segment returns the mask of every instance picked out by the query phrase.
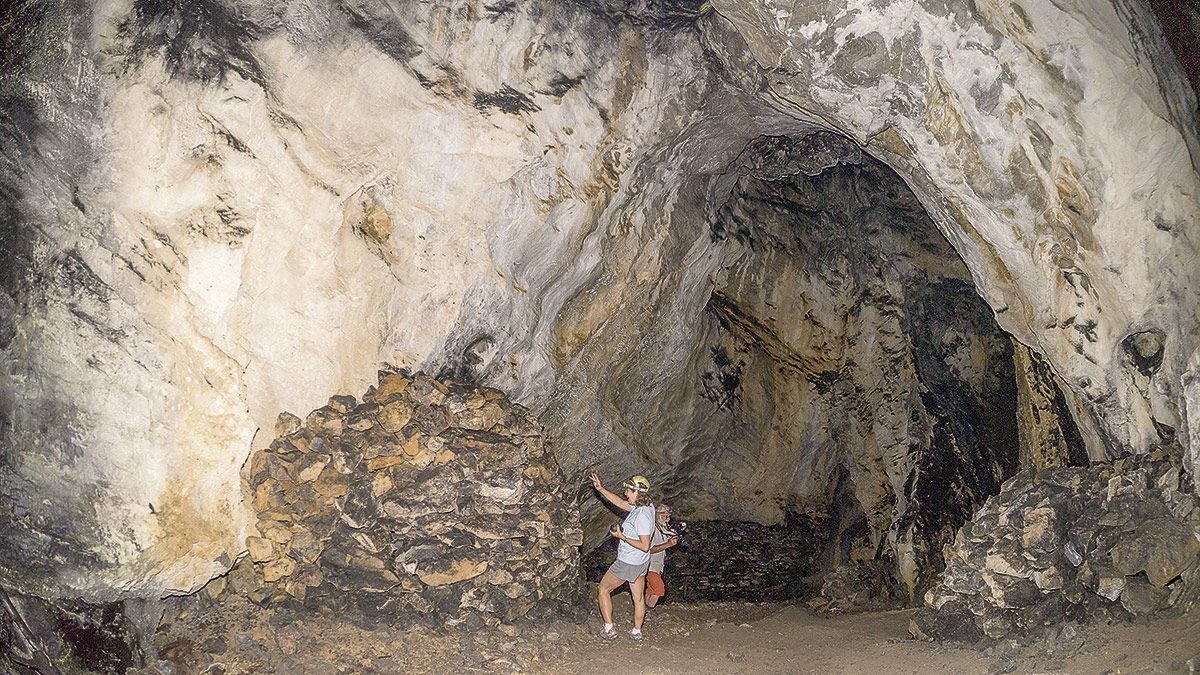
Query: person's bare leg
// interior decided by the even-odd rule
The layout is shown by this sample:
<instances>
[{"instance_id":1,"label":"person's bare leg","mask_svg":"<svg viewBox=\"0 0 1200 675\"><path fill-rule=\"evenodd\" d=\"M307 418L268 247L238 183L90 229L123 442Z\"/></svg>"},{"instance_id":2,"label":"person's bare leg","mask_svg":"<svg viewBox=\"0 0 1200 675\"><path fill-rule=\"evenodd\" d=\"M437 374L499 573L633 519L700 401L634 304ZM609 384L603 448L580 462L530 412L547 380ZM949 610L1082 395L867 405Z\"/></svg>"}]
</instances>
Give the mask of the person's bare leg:
<instances>
[{"instance_id":1,"label":"person's bare leg","mask_svg":"<svg viewBox=\"0 0 1200 675\"><path fill-rule=\"evenodd\" d=\"M646 609L654 608L661 596L651 594L647 593L646 598Z\"/></svg>"},{"instance_id":2,"label":"person's bare leg","mask_svg":"<svg viewBox=\"0 0 1200 675\"><path fill-rule=\"evenodd\" d=\"M611 593L624 582L607 571L602 578L598 585L598 603L603 620L605 624L609 624L613 623L612 616L612 604Z\"/></svg>"},{"instance_id":3,"label":"person's bare leg","mask_svg":"<svg viewBox=\"0 0 1200 675\"><path fill-rule=\"evenodd\" d=\"M642 626L645 616L646 605L644 593L645 579L644 574L634 582L631 582L631 593L634 603L634 628L640 630Z\"/></svg>"}]
</instances>

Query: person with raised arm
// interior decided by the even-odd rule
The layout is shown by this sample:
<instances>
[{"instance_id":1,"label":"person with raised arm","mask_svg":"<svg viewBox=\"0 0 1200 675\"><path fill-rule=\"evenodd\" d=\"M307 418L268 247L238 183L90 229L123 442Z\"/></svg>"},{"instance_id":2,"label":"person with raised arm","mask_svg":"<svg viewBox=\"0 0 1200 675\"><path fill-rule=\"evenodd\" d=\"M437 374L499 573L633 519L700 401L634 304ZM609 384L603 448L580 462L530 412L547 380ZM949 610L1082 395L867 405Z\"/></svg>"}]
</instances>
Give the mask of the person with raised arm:
<instances>
[{"instance_id":1,"label":"person with raised arm","mask_svg":"<svg viewBox=\"0 0 1200 675\"><path fill-rule=\"evenodd\" d=\"M608 533L619 541L616 561L607 570L598 585L598 604L604 624L601 636L606 639L613 639L617 637L612 617L612 592L628 582L634 606L633 628L628 632L634 640L642 639L641 629L645 616L644 582L650 561L651 537L655 529L655 511L649 496L650 486L649 480L641 475L633 476L623 484L624 496L619 496L605 488L597 474L592 473L590 477L593 486L603 498L627 514L621 525L612 524Z\"/></svg>"}]
</instances>

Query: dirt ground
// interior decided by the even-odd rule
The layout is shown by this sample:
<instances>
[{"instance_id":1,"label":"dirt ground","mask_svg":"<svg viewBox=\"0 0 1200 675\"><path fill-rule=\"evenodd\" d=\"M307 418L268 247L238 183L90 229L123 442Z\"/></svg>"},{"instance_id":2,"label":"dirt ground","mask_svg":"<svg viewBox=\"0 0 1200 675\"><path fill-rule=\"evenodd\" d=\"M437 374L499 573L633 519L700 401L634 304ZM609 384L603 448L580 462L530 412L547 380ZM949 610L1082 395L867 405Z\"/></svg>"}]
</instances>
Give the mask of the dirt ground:
<instances>
[{"instance_id":1,"label":"dirt ground","mask_svg":"<svg viewBox=\"0 0 1200 675\"><path fill-rule=\"evenodd\" d=\"M633 641L623 630L619 639L609 643L596 638L569 649L557 662L540 664L532 672L588 675L615 672L658 674L892 673L1125 673L1200 672L1200 617L1162 620L1151 624L1119 624L1082 628L1074 638L1050 644L1018 645L1003 643L987 648L933 644L912 640L906 626L913 609L827 617L798 606L715 603L709 604L665 606L651 613L642 642ZM626 595L624 603L618 603L618 616L628 625L632 611Z\"/></svg>"},{"instance_id":2,"label":"dirt ground","mask_svg":"<svg viewBox=\"0 0 1200 675\"><path fill-rule=\"evenodd\" d=\"M801 606L739 603L666 604L653 612L646 625L644 641L633 641L626 633L633 612L627 593L613 598L621 637L610 642L598 638L599 619L528 627L521 631L438 634L419 628L404 630L358 627L335 616L316 616L297 621L282 613L235 605L210 606L170 616L155 638L161 661L144 673L189 673L504 673L573 674L642 673L650 675L684 674L883 673L1184 673L1200 671L1200 616L1157 620L1153 623L1094 626L1062 631L1060 635L1030 644L1001 643L990 647L956 646L914 641L906 630L911 609L827 617Z\"/></svg>"}]
</instances>

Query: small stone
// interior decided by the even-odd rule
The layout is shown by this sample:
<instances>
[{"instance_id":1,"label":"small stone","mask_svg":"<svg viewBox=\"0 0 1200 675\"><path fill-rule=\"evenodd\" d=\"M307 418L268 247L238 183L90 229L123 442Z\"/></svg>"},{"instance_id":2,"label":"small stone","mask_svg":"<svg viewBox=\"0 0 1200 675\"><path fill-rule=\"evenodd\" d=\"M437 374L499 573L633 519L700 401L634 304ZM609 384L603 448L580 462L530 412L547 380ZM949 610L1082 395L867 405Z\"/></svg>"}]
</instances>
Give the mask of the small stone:
<instances>
[{"instance_id":1,"label":"small stone","mask_svg":"<svg viewBox=\"0 0 1200 675\"><path fill-rule=\"evenodd\" d=\"M991 553L986 556L985 561L985 569L993 573L1016 577L1028 578L1031 574L1028 569L1018 562L998 553Z\"/></svg>"},{"instance_id":2,"label":"small stone","mask_svg":"<svg viewBox=\"0 0 1200 675\"><path fill-rule=\"evenodd\" d=\"M269 561L275 557L275 551L274 544L268 539L255 536L249 536L246 540L247 547L250 558L253 562L259 563Z\"/></svg>"},{"instance_id":3,"label":"small stone","mask_svg":"<svg viewBox=\"0 0 1200 675\"><path fill-rule=\"evenodd\" d=\"M386 472L377 474L372 480L372 493L374 497L378 498L390 492L394 486L394 482L390 475Z\"/></svg>"},{"instance_id":4,"label":"small stone","mask_svg":"<svg viewBox=\"0 0 1200 675\"><path fill-rule=\"evenodd\" d=\"M327 406L335 412L344 415L354 408L357 402L355 397L347 395L335 395L329 399Z\"/></svg>"},{"instance_id":5,"label":"small stone","mask_svg":"<svg viewBox=\"0 0 1200 675\"><path fill-rule=\"evenodd\" d=\"M373 472L390 467L404 464L410 458L401 455L397 456L387 456L377 457L368 461L367 466L368 470Z\"/></svg>"},{"instance_id":6,"label":"small stone","mask_svg":"<svg viewBox=\"0 0 1200 675\"><path fill-rule=\"evenodd\" d=\"M332 466L327 465L313 484L313 489L322 496L328 499L336 499L345 495L349 489L349 481L335 470Z\"/></svg>"},{"instance_id":7,"label":"small stone","mask_svg":"<svg viewBox=\"0 0 1200 675\"><path fill-rule=\"evenodd\" d=\"M399 433L409 422L412 419L414 411L408 404L402 401L394 401L383 406L377 414L377 418L381 427L386 431L390 433Z\"/></svg>"},{"instance_id":8,"label":"small stone","mask_svg":"<svg viewBox=\"0 0 1200 675\"><path fill-rule=\"evenodd\" d=\"M1063 553L1072 566L1079 567L1083 561L1083 557L1075 548L1073 542L1067 542L1064 546Z\"/></svg>"},{"instance_id":9,"label":"small stone","mask_svg":"<svg viewBox=\"0 0 1200 675\"><path fill-rule=\"evenodd\" d=\"M372 396L372 400L381 403L386 403L405 392L410 383L410 379L396 373L390 373L381 376L379 383Z\"/></svg>"},{"instance_id":10,"label":"small stone","mask_svg":"<svg viewBox=\"0 0 1200 675\"><path fill-rule=\"evenodd\" d=\"M403 446L403 453L410 457L414 457L420 454L422 449L420 443L421 435L417 433L407 440Z\"/></svg>"},{"instance_id":11,"label":"small stone","mask_svg":"<svg viewBox=\"0 0 1200 675\"><path fill-rule=\"evenodd\" d=\"M273 523L262 531L264 537L277 544L282 545L288 544L292 538L292 533L290 529L278 523Z\"/></svg>"},{"instance_id":12,"label":"small stone","mask_svg":"<svg viewBox=\"0 0 1200 675\"><path fill-rule=\"evenodd\" d=\"M482 574L487 570L488 565L487 561L454 560L439 571L417 572L418 577L428 586L437 587L453 584L473 578Z\"/></svg>"},{"instance_id":13,"label":"small stone","mask_svg":"<svg viewBox=\"0 0 1200 675\"><path fill-rule=\"evenodd\" d=\"M1043 570L1038 570L1033 573L1033 580L1039 589L1045 591L1062 589L1064 585L1064 579L1058 568L1053 566Z\"/></svg>"},{"instance_id":14,"label":"small stone","mask_svg":"<svg viewBox=\"0 0 1200 675\"><path fill-rule=\"evenodd\" d=\"M1026 549L1037 551L1051 551L1057 549L1059 542L1059 536L1056 530L1057 520L1057 515L1054 509L1049 507L1039 507L1027 511L1024 515L1024 526L1021 537L1022 546Z\"/></svg>"},{"instance_id":15,"label":"small stone","mask_svg":"<svg viewBox=\"0 0 1200 675\"><path fill-rule=\"evenodd\" d=\"M344 429L342 416L331 409L327 407L322 407L311 412L306 418L304 423L306 428L315 433L325 433L334 436L340 435Z\"/></svg>"},{"instance_id":16,"label":"small stone","mask_svg":"<svg viewBox=\"0 0 1200 675\"><path fill-rule=\"evenodd\" d=\"M1103 574L1099 574L1097 578L1096 594L1115 602L1120 596L1126 585L1126 580L1124 576L1115 576Z\"/></svg>"},{"instance_id":17,"label":"small stone","mask_svg":"<svg viewBox=\"0 0 1200 675\"><path fill-rule=\"evenodd\" d=\"M732 662L737 663L744 661L744 657L742 654L735 652L728 652L725 657Z\"/></svg>"},{"instance_id":18,"label":"small stone","mask_svg":"<svg viewBox=\"0 0 1200 675\"><path fill-rule=\"evenodd\" d=\"M266 582L272 583L292 574L296 567L295 563L290 557L282 557L263 566L263 577Z\"/></svg>"},{"instance_id":19,"label":"small stone","mask_svg":"<svg viewBox=\"0 0 1200 675\"><path fill-rule=\"evenodd\" d=\"M300 468L297 472L297 483L309 483L315 481L319 476L321 472L330 460L330 456L323 454L310 454L303 459L299 464Z\"/></svg>"},{"instance_id":20,"label":"small stone","mask_svg":"<svg viewBox=\"0 0 1200 675\"><path fill-rule=\"evenodd\" d=\"M278 415L275 425L275 437L287 436L296 432L302 427L302 422L299 417L289 412L283 412Z\"/></svg>"}]
</instances>

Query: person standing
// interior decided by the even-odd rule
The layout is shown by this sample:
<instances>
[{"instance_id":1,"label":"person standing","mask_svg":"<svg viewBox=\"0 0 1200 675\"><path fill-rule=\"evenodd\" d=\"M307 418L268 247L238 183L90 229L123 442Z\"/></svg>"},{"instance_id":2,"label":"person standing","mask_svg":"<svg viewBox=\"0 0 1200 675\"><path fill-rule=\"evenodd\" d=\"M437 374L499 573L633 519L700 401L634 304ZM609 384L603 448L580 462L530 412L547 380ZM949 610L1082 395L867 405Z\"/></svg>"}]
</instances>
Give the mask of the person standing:
<instances>
[{"instance_id":1,"label":"person standing","mask_svg":"<svg viewBox=\"0 0 1200 675\"><path fill-rule=\"evenodd\" d=\"M617 635L612 618L612 592L628 582L634 606L633 628L628 632L634 640L642 639L641 629L645 615L644 581L650 561L651 538L655 528L655 512L650 500L649 492L651 487L648 479L641 475L633 476L623 484L624 498L604 488L597 474L592 473L590 477L593 486L602 497L618 508L628 513L620 526L614 524L610 529L610 535L619 540L616 560L607 570L598 585L598 603L604 626L601 635L606 639L615 639Z\"/></svg>"},{"instance_id":2,"label":"person standing","mask_svg":"<svg viewBox=\"0 0 1200 675\"><path fill-rule=\"evenodd\" d=\"M670 521L672 511L670 505L661 504L656 507L656 520L654 532L651 539L650 560L645 582L645 603L647 610L654 608L659 600L665 595L665 583L663 578L666 550L675 546L679 543L678 538L671 528Z\"/></svg>"}]
</instances>

